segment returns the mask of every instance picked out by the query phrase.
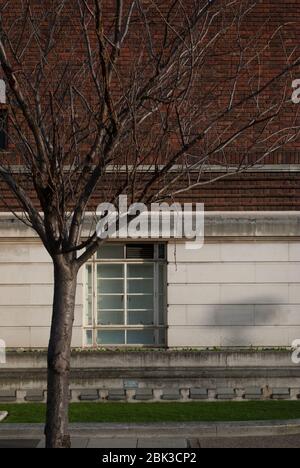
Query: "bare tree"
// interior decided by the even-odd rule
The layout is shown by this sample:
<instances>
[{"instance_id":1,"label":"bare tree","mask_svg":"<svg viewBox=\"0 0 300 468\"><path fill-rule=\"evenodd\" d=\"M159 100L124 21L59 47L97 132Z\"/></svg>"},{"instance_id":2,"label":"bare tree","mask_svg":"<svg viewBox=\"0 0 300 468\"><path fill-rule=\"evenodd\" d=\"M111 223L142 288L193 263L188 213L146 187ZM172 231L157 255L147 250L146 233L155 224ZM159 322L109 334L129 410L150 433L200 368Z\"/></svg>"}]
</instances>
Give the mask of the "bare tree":
<instances>
[{"instance_id":1,"label":"bare tree","mask_svg":"<svg viewBox=\"0 0 300 468\"><path fill-rule=\"evenodd\" d=\"M54 289L53 312L48 357L48 396L45 434L47 447L69 447L68 410L71 342L78 271L100 246L96 231L83 239L82 229L87 210L94 211L97 201L113 201L121 194L128 194L133 201L149 202L177 198L204 185L247 170L295 140L299 134L299 119L291 100L291 81L300 64L298 50L286 47L290 25L275 24L266 17L258 24L252 24L262 3L251 0L99 0L1 0L0 60L7 87L7 104L9 151L1 153L0 178L13 197L1 200L20 219L35 230L53 260L54 270ZM270 69L268 60L274 47L282 53L276 69ZM222 168L207 179L203 174L212 164Z\"/></svg>"}]
</instances>

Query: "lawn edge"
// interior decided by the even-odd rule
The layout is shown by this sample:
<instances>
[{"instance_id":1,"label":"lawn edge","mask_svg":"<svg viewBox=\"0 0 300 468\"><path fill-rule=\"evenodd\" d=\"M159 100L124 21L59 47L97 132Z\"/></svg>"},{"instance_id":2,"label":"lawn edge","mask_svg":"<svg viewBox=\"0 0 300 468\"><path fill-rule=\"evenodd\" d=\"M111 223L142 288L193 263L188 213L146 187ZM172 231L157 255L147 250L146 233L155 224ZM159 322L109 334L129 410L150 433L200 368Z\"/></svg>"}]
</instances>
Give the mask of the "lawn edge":
<instances>
[{"instance_id":1,"label":"lawn edge","mask_svg":"<svg viewBox=\"0 0 300 468\"><path fill-rule=\"evenodd\" d=\"M122 438L126 437L141 438L152 438L157 436L169 438L182 436L183 433L187 438L203 437L207 438L214 437L230 437L267 436L300 435L300 419L295 420L287 420L283 421L277 420L270 421L236 422L204 423L157 423L135 424L95 423L70 423L70 432L73 437L96 438ZM42 437L44 428L43 424L4 424L0 426L0 438L29 438Z\"/></svg>"}]
</instances>

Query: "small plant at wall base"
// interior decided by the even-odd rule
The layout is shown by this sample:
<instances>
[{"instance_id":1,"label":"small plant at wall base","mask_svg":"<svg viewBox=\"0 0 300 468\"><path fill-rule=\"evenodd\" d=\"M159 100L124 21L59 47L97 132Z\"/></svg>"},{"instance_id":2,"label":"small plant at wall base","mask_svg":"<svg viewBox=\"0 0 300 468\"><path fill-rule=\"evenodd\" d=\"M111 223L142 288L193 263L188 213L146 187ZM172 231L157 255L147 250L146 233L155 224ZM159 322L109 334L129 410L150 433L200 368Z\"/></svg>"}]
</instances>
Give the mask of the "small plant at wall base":
<instances>
[{"instance_id":1,"label":"small plant at wall base","mask_svg":"<svg viewBox=\"0 0 300 468\"><path fill-rule=\"evenodd\" d=\"M265 2L242 0L165 1L121 0L57 0L41 2L37 0L8 0L0 4L0 61L7 92L6 101L7 122L2 131L6 132L6 151L0 153L1 194L8 191L10 196L2 197L3 206L36 231L53 261L54 273L54 291L52 325L48 353L48 395L45 433L47 448L71 447L68 423L70 362L72 332L78 271L101 245L93 224L83 230L87 211L95 212L97 202L114 202L119 195L125 194L133 201L148 204L164 200L178 200L189 192L193 193L206 185L247 170L295 140L299 134L298 106L291 104L291 84L300 65L300 57L286 53L283 23L271 28L258 28L249 19L259 17ZM278 61L278 68L265 71L261 64L268 60L273 41L281 44L283 61ZM209 180L203 176L203 168L212 163L223 166L222 174L211 175ZM239 162L234 166L228 164L228 157Z\"/></svg>"}]
</instances>

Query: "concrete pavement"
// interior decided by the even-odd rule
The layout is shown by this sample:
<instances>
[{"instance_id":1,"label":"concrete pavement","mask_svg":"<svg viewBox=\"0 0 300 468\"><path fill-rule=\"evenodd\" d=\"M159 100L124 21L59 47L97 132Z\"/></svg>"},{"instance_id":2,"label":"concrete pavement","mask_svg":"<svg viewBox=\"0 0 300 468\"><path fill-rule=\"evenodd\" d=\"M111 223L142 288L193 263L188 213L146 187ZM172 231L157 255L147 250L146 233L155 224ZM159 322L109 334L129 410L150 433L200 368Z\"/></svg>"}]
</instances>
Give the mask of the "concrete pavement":
<instances>
[{"instance_id":1,"label":"concrete pavement","mask_svg":"<svg viewBox=\"0 0 300 468\"><path fill-rule=\"evenodd\" d=\"M286 436L262 437L254 437L216 438L203 439L199 441L201 446L198 448L206 449L223 448L232 449L236 448L240 449L245 448L247 449L252 448L262 449L281 448L288 448L292 449L296 448L300 448L300 435L290 435Z\"/></svg>"},{"instance_id":2,"label":"concrete pavement","mask_svg":"<svg viewBox=\"0 0 300 468\"><path fill-rule=\"evenodd\" d=\"M70 424L70 432L72 437L87 439L94 438L121 439L125 437L133 439L143 439L163 437L169 439L180 439L183 435L186 439L218 437L245 437L296 435L300 435L300 420L288 420L286 421L264 421L242 422L221 422L153 423L136 424L104 423L76 423ZM16 424L2 423L0 426L0 438L9 438L14 439L23 438L25 433L27 438L34 439L41 439L43 436L44 428L44 424Z\"/></svg>"},{"instance_id":3,"label":"concrete pavement","mask_svg":"<svg viewBox=\"0 0 300 468\"><path fill-rule=\"evenodd\" d=\"M118 439L96 438L87 439L81 438L72 438L72 448L117 449L133 449L137 448L146 449L192 449L239 448L293 448L300 448L300 435L288 435L286 436L262 437L243 437L203 438L186 439L184 438L177 439L157 438L142 439L128 438ZM36 439L20 439L0 439L0 449L5 448L44 448L44 441Z\"/></svg>"},{"instance_id":4,"label":"concrete pavement","mask_svg":"<svg viewBox=\"0 0 300 468\"><path fill-rule=\"evenodd\" d=\"M96 448L100 449L129 448L185 449L192 448L300 448L300 420L295 420L285 421L231 422L209 423L169 423L135 424L93 423L70 424L73 448ZM0 428L0 448L44 448L43 432L43 424L11 424L1 423Z\"/></svg>"}]
</instances>

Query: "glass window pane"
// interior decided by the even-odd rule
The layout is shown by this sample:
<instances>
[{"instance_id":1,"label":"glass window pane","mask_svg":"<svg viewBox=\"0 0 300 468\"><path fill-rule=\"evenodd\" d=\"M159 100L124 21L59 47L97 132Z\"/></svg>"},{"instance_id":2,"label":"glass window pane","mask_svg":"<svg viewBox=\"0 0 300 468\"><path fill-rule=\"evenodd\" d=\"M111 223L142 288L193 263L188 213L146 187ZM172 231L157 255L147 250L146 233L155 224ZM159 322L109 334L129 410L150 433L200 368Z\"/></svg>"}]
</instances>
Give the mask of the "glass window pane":
<instances>
[{"instance_id":1,"label":"glass window pane","mask_svg":"<svg viewBox=\"0 0 300 468\"><path fill-rule=\"evenodd\" d=\"M159 332L159 344L161 345L165 345L166 343L166 329L160 329Z\"/></svg>"},{"instance_id":2,"label":"glass window pane","mask_svg":"<svg viewBox=\"0 0 300 468\"><path fill-rule=\"evenodd\" d=\"M151 330L131 330L127 332L127 343L130 344L135 344L152 345L155 343L154 332L154 330L149 329Z\"/></svg>"},{"instance_id":3,"label":"glass window pane","mask_svg":"<svg viewBox=\"0 0 300 468\"><path fill-rule=\"evenodd\" d=\"M153 311L129 311L128 314L128 324L131 325L153 325L154 323L154 315Z\"/></svg>"},{"instance_id":4,"label":"glass window pane","mask_svg":"<svg viewBox=\"0 0 300 468\"><path fill-rule=\"evenodd\" d=\"M97 268L97 277L100 278L124 278L124 265L120 264L107 264L103 265L98 265Z\"/></svg>"},{"instance_id":5,"label":"glass window pane","mask_svg":"<svg viewBox=\"0 0 300 468\"><path fill-rule=\"evenodd\" d=\"M94 345L93 344L93 331L91 330L85 330L85 345L90 346Z\"/></svg>"},{"instance_id":6,"label":"glass window pane","mask_svg":"<svg viewBox=\"0 0 300 468\"><path fill-rule=\"evenodd\" d=\"M92 296L89 296L88 300L86 302L86 306L85 323L87 325L91 325L93 324L92 319Z\"/></svg>"},{"instance_id":7,"label":"glass window pane","mask_svg":"<svg viewBox=\"0 0 300 468\"><path fill-rule=\"evenodd\" d=\"M98 330L97 333L97 344L104 345L118 345L125 344L125 332L122 330Z\"/></svg>"},{"instance_id":8,"label":"glass window pane","mask_svg":"<svg viewBox=\"0 0 300 468\"><path fill-rule=\"evenodd\" d=\"M149 296L143 295L138 296L130 295L128 298L127 303L128 309L134 309L139 310L144 309L153 310L154 306L153 302L154 304L153 296Z\"/></svg>"},{"instance_id":9,"label":"glass window pane","mask_svg":"<svg viewBox=\"0 0 300 468\"><path fill-rule=\"evenodd\" d=\"M154 265L152 264L143 264L139 265L136 264L132 265L128 265L128 277L131 278L153 278L154 274Z\"/></svg>"},{"instance_id":10,"label":"glass window pane","mask_svg":"<svg viewBox=\"0 0 300 468\"><path fill-rule=\"evenodd\" d=\"M100 248L97 252L97 259L124 259L124 247L123 245L115 244L111 244L109 245L105 245L101 247Z\"/></svg>"},{"instance_id":11,"label":"glass window pane","mask_svg":"<svg viewBox=\"0 0 300 468\"><path fill-rule=\"evenodd\" d=\"M98 280L98 293L107 294L123 294L124 292L124 280L107 280L102 279Z\"/></svg>"},{"instance_id":12,"label":"glass window pane","mask_svg":"<svg viewBox=\"0 0 300 468\"><path fill-rule=\"evenodd\" d=\"M128 244L126 247L126 258L131 259L154 259L154 245L152 244Z\"/></svg>"},{"instance_id":13,"label":"glass window pane","mask_svg":"<svg viewBox=\"0 0 300 468\"><path fill-rule=\"evenodd\" d=\"M159 323L160 325L164 325L165 324L165 320L166 304L165 297L163 296L159 296Z\"/></svg>"},{"instance_id":14,"label":"glass window pane","mask_svg":"<svg viewBox=\"0 0 300 468\"><path fill-rule=\"evenodd\" d=\"M118 309L123 311L124 307L124 296L112 296L106 295L108 296L98 296L98 309L107 310L113 309L114 310Z\"/></svg>"},{"instance_id":15,"label":"glass window pane","mask_svg":"<svg viewBox=\"0 0 300 468\"><path fill-rule=\"evenodd\" d=\"M159 259L165 259L166 257L166 248L165 244L159 244L158 248L159 250Z\"/></svg>"},{"instance_id":16,"label":"glass window pane","mask_svg":"<svg viewBox=\"0 0 300 468\"><path fill-rule=\"evenodd\" d=\"M159 265L159 282L158 280L159 286L159 294L163 294L165 293L166 283L166 270L165 265Z\"/></svg>"},{"instance_id":17,"label":"glass window pane","mask_svg":"<svg viewBox=\"0 0 300 468\"><path fill-rule=\"evenodd\" d=\"M100 325L124 325L124 312L122 311L98 311L97 318L97 324Z\"/></svg>"},{"instance_id":18,"label":"glass window pane","mask_svg":"<svg viewBox=\"0 0 300 468\"><path fill-rule=\"evenodd\" d=\"M153 294L154 292L154 287L153 280L151 279L149 280L129 280L128 283L128 292L131 293L142 293L147 294L145 293Z\"/></svg>"},{"instance_id":19,"label":"glass window pane","mask_svg":"<svg viewBox=\"0 0 300 468\"><path fill-rule=\"evenodd\" d=\"M125 245L109 243L102 246L97 253L98 263L86 265L85 288L85 313L84 324L91 328L84 331L84 341L86 346L97 344L101 346L136 345L152 346L156 344L165 345L166 341L166 329L154 330L154 316L156 325L164 325L166 313L166 296L165 285L167 277L165 263L154 261L154 250L156 259L164 260L166 255L166 246L158 243L155 248L150 244L129 244ZM125 324L141 330L125 329ZM97 309L94 311L94 303L97 299ZM126 258L137 262L127 262ZM143 263L133 259L143 259ZM127 315L125 312L126 302L127 300ZM154 274L158 276L154 282ZM95 287L97 295L94 299ZM125 274L127 282L125 284ZM157 305L159 310L155 310Z\"/></svg>"},{"instance_id":20,"label":"glass window pane","mask_svg":"<svg viewBox=\"0 0 300 468\"><path fill-rule=\"evenodd\" d=\"M92 294L93 283L92 270L92 266L90 265L89 264L86 268L86 290L87 294Z\"/></svg>"}]
</instances>

